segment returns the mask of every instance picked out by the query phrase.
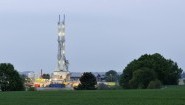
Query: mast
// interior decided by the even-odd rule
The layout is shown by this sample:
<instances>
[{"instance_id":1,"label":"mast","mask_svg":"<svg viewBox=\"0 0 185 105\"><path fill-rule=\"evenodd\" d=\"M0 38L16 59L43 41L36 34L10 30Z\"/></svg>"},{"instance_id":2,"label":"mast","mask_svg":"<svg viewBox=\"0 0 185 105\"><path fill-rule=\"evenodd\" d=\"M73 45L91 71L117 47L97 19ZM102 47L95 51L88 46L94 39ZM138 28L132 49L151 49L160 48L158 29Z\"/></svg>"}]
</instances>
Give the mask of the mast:
<instances>
[{"instance_id":1,"label":"mast","mask_svg":"<svg viewBox=\"0 0 185 105\"><path fill-rule=\"evenodd\" d=\"M58 59L57 67L57 71L68 71L68 60L66 60L65 53L65 13L63 16L63 20L61 23L60 19L60 15L59 14L58 29L58 55L57 59Z\"/></svg>"}]
</instances>

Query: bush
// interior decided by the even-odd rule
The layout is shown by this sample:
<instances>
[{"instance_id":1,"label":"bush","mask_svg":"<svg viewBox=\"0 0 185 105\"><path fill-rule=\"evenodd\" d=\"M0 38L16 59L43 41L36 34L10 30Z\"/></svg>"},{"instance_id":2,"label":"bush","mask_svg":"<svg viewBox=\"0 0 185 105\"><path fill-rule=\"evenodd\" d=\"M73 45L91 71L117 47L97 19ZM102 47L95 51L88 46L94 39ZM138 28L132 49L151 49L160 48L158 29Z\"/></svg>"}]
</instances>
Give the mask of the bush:
<instances>
[{"instance_id":1,"label":"bush","mask_svg":"<svg viewBox=\"0 0 185 105\"><path fill-rule=\"evenodd\" d=\"M137 89L135 88L143 89L147 88L148 85L150 81L157 79L156 78L155 73L152 69L146 68L142 68L140 69L139 69L133 72L133 76L131 80L129 80L129 81L130 88Z\"/></svg>"},{"instance_id":2,"label":"bush","mask_svg":"<svg viewBox=\"0 0 185 105\"><path fill-rule=\"evenodd\" d=\"M97 89L100 90L118 90L123 89L119 86L115 85L114 86L108 85L104 83L100 83L97 85Z\"/></svg>"},{"instance_id":3,"label":"bush","mask_svg":"<svg viewBox=\"0 0 185 105\"><path fill-rule=\"evenodd\" d=\"M94 90L97 88L95 87L97 83L96 78L91 72L86 72L84 73L83 74L80 78L80 84L76 87L73 89L78 90Z\"/></svg>"},{"instance_id":4,"label":"bush","mask_svg":"<svg viewBox=\"0 0 185 105\"><path fill-rule=\"evenodd\" d=\"M97 87L99 90L108 90L109 88L109 86L103 83L99 83Z\"/></svg>"},{"instance_id":5,"label":"bush","mask_svg":"<svg viewBox=\"0 0 185 105\"><path fill-rule=\"evenodd\" d=\"M159 89L163 86L162 85L160 80L153 80L155 81L150 81L150 82L147 88L150 89Z\"/></svg>"},{"instance_id":6,"label":"bush","mask_svg":"<svg viewBox=\"0 0 185 105\"><path fill-rule=\"evenodd\" d=\"M36 88L34 87L29 87L28 86L27 91L36 91Z\"/></svg>"}]
</instances>

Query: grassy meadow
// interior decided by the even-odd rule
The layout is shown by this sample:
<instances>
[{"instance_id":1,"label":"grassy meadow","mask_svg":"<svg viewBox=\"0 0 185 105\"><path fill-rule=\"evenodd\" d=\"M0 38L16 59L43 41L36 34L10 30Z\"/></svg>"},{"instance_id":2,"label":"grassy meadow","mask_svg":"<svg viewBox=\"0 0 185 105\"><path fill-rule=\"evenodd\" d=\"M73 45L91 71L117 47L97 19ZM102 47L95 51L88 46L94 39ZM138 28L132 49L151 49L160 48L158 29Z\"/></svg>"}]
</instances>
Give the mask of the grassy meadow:
<instances>
[{"instance_id":1,"label":"grassy meadow","mask_svg":"<svg viewBox=\"0 0 185 105\"><path fill-rule=\"evenodd\" d=\"M86 91L88 90L80 91L74 91L70 90L62 91L26 91L6 92L0 92L0 105L185 105L185 86L170 86L165 88L154 90L156 89L136 90L102 90Z\"/></svg>"}]
</instances>

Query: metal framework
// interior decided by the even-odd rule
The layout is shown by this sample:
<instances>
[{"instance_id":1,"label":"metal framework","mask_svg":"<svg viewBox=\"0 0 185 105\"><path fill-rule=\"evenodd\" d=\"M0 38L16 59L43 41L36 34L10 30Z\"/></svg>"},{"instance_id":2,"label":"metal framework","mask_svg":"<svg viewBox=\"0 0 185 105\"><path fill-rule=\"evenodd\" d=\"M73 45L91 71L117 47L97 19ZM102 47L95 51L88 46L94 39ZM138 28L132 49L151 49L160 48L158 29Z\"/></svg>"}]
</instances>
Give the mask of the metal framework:
<instances>
[{"instance_id":1,"label":"metal framework","mask_svg":"<svg viewBox=\"0 0 185 105\"><path fill-rule=\"evenodd\" d=\"M63 21L60 21L60 16L59 14L58 29L58 50L57 61L58 59L57 66L57 70L55 71L68 71L68 65L69 63L65 56L65 13L63 16Z\"/></svg>"}]
</instances>

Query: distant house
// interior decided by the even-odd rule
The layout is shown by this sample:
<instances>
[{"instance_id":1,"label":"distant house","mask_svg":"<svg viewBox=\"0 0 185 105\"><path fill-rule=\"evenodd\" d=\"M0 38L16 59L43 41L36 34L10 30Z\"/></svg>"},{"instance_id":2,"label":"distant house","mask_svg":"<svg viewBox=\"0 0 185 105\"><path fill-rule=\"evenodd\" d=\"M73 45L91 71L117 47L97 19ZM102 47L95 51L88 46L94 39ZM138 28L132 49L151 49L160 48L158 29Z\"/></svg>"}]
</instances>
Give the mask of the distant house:
<instances>
[{"instance_id":1,"label":"distant house","mask_svg":"<svg viewBox=\"0 0 185 105\"><path fill-rule=\"evenodd\" d=\"M35 78L35 73L32 71L22 71L24 72L19 72L20 75L22 75L26 76L31 79L34 80Z\"/></svg>"},{"instance_id":2,"label":"distant house","mask_svg":"<svg viewBox=\"0 0 185 105\"><path fill-rule=\"evenodd\" d=\"M79 81L80 78L83 73L79 72L71 72L70 79L70 81Z\"/></svg>"},{"instance_id":3,"label":"distant house","mask_svg":"<svg viewBox=\"0 0 185 105\"><path fill-rule=\"evenodd\" d=\"M106 79L105 73L107 72L92 72L92 73L96 78L98 83L99 82L105 82L105 77ZM70 80L73 81L79 81L80 77L82 76L83 72L71 72L71 75ZM122 73L118 72L119 75L122 75L120 74Z\"/></svg>"},{"instance_id":4,"label":"distant house","mask_svg":"<svg viewBox=\"0 0 185 105\"><path fill-rule=\"evenodd\" d=\"M70 80L73 81L79 81L79 80L83 73L81 72L71 72ZM91 73L96 77L97 81L101 81L104 80L104 74L106 73L93 72Z\"/></svg>"},{"instance_id":5,"label":"distant house","mask_svg":"<svg viewBox=\"0 0 185 105\"><path fill-rule=\"evenodd\" d=\"M182 72L181 77L179 80L179 83L177 84L181 85L185 85L185 72Z\"/></svg>"},{"instance_id":6,"label":"distant house","mask_svg":"<svg viewBox=\"0 0 185 105\"><path fill-rule=\"evenodd\" d=\"M107 72L92 72L92 73L96 78L98 83L99 82L105 82L105 77L106 79L105 73ZM24 75L28 77L33 80L40 78L38 77L40 76L36 74L32 71L25 71L23 72L19 72L20 75ZM78 83L81 76L82 76L83 72L71 72L70 75L71 73L70 77L70 81L75 82L77 82L78 80ZM118 72L118 76L119 75L122 73Z\"/></svg>"},{"instance_id":7,"label":"distant house","mask_svg":"<svg viewBox=\"0 0 185 105\"><path fill-rule=\"evenodd\" d=\"M185 79L185 78L181 78L180 80L179 78L179 82L178 85L185 85L185 81L184 83Z\"/></svg>"},{"instance_id":8,"label":"distant house","mask_svg":"<svg viewBox=\"0 0 185 105\"><path fill-rule=\"evenodd\" d=\"M97 80L97 82L100 82L105 81L105 72L92 72L95 76Z\"/></svg>"}]
</instances>

